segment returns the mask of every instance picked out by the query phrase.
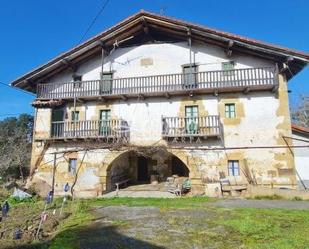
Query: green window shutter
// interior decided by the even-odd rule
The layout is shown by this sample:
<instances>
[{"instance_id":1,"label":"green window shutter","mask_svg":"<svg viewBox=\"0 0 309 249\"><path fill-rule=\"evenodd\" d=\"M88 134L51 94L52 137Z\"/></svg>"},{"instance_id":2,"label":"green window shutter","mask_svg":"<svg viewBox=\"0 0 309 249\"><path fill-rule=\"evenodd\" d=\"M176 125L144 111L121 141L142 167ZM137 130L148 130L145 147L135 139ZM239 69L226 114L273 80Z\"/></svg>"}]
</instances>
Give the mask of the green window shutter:
<instances>
[{"instance_id":1,"label":"green window shutter","mask_svg":"<svg viewBox=\"0 0 309 249\"><path fill-rule=\"evenodd\" d=\"M72 111L71 116L71 120L74 121L78 121L79 119L79 111L73 112L75 111Z\"/></svg>"},{"instance_id":2,"label":"green window shutter","mask_svg":"<svg viewBox=\"0 0 309 249\"><path fill-rule=\"evenodd\" d=\"M100 115L100 135L106 136L110 134L111 128L110 119L111 115L111 111L109 110L101 110Z\"/></svg>"},{"instance_id":3,"label":"green window shutter","mask_svg":"<svg viewBox=\"0 0 309 249\"><path fill-rule=\"evenodd\" d=\"M189 134L197 134L198 132L198 106L186 106L185 109L185 119L186 133Z\"/></svg>"},{"instance_id":4,"label":"green window shutter","mask_svg":"<svg viewBox=\"0 0 309 249\"><path fill-rule=\"evenodd\" d=\"M225 104L225 117L228 118L235 118L236 116L235 108L235 104Z\"/></svg>"},{"instance_id":5,"label":"green window shutter","mask_svg":"<svg viewBox=\"0 0 309 249\"><path fill-rule=\"evenodd\" d=\"M222 75L225 76L230 76L234 75L234 71L232 71L236 68L234 68L235 64L233 61L228 61L230 62L222 62L222 72L223 70Z\"/></svg>"}]
</instances>

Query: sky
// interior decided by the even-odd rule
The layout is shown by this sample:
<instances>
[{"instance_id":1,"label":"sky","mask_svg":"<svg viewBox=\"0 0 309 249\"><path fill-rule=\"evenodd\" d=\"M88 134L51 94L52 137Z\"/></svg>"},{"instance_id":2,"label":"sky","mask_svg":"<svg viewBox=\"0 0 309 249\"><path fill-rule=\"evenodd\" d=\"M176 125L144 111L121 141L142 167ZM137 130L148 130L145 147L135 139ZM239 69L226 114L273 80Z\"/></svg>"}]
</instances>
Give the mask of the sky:
<instances>
[{"instance_id":1,"label":"sky","mask_svg":"<svg viewBox=\"0 0 309 249\"><path fill-rule=\"evenodd\" d=\"M309 20L308 16L309 0L237 0L233 1L221 0L192 0L188 1L176 0L110 0L104 10L86 36L84 40L112 26L127 17L143 9L150 12L159 13L176 18L260 40L307 52L309 52ZM0 82L8 84L13 80L78 44L83 35L96 15L107 0L2 0L0 7ZM0 119L24 113L33 114L34 110L31 106L34 96L0 84ZM290 105L295 106L299 105L300 94L309 94L309 66L289 81L290 97Z\"/></svg>"}]
</instances>

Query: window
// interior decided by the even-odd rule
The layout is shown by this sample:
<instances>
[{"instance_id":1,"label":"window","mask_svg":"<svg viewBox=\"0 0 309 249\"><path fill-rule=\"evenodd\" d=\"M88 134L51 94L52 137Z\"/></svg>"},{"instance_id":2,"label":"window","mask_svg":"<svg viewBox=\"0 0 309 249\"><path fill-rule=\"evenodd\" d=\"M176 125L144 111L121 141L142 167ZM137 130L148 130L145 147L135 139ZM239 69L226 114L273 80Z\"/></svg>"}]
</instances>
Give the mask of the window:
<instances>
[{"instance_id":1,"label":"window","mask_svg":"<svg viewBox=\"0 0 309 249\"><path fill-rule=\"evenodd\" d=\"M101 110L100 113L100 135L105 136L106 136L110 134L111 126L110 121L111 111L109 110Z\"/></svg>"},{"instance_id":2,"label":"window","mask_svg":"<svg viewBox=\"0 0 309 249\"><path fill-rule=\"evenodd\" d=\"M77 159L69 159L68 172L74 174L76 173L77 165Z\"/></svg>"},{"instance_id":3,"label":"window","mask_svg":"<svg viewBox=\"0 0 309 249\"><path fill-rule=\"evenodd\" d=\"M222 62L222 67L223 75L225 76L229 76L234 75L234 70L233 72L235 64L234 61L230 61L228 62Z\"/></svg>"},{"instance_id":4,"label":"window","mask_svg":"<svg viewBox=\"0 0 309 249\"><path fill-rule=\"evenodd\" d=\"M235 104L231 104L231 103L229 104L225 104L225 117L228 118L235 118L236 116L235 108Z\"/></svg>"},{"instance_id":5,"label":"window","mask_svg":"<svg viewBox=\"0 0 309 249\"><path fill-rule=\"evenodd\" d=\"M71 116L71 120L74 121L78 121L79 119L79 111L74 111L76 112L72 111Z\"/></svg>"},{"instance_id":6,"label":"window","mask_svg":"<svg viewBox=\"0 0 309 249\"><path fill-rule=\"evenodd\" d=\"M196 87L197 79L197 65L193 64L189 65L187 65L183 66L184 82L184 87L187 88L194 88Z\"/></svg>"},{"instance_id":7,"label":"window","mask_svg":"<svg viewBox=\"0 0 309 249\"><path fill-rule=\"evenodd\" d=\"M239 176L240 174L239 165L239 161L235 160L229 160L228 163L228 168L229 176Z\"/></svg>"},{"instance_id":8,"label":"window","mask_svg":"<svg viewBox=\"0 0 309 249\"><path fill-rule=\"evenodd\" d=\"M112 92L113 75L113 73L112 72L109 72L101 74L101 78L100 91L101 94L111 94Z\"/></svg>"},{"instance_id":9,"label":"window","mask_svg":"<svg viewBox=\"0 0 309 249\"><path fill-rule=\"evenodd\" d=\"M74 88L78 88L82 86L82 76L80 75L73 75L73 81L74 83L73 84Z\"/></svg>"},{"instance_id":10,"label":"window","mask_svg":"<svg viewBox=\"0 0 309 249\"><path fill-rule=\"evenodd\" d=\"M197 134L198 132L198 106L186 106L185 109L185 119L186 133L189 134Z\"/></svg>"}]
</instances>

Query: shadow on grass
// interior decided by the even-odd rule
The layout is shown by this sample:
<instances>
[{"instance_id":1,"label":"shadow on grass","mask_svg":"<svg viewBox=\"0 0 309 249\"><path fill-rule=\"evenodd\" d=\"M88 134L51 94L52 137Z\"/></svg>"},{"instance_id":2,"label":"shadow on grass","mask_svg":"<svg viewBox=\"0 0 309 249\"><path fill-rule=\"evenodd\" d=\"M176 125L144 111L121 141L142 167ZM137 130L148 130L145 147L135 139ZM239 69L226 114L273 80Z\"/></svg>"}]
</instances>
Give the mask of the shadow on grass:
<instances>
[{"instance_id":1,"label":"shadow on grass","mask_svg":"<svg viewBox=\"0 0 309 249\"><path fill-rule=\"evenodd\" d=\"M140 240L121 234L118 230L119 226L105 226L101 224L96 224L90 226L75 228L70 228L63 231L58 234L50 241L44 241L31 244L22 244L18 241L16 244L9 247L5 247L5 249L62 249L105 249L103 248L112 249L119 249L123 248L128 249L165 249L165 247L157 246L145 241Z\"/></svg>"}]
</instances>

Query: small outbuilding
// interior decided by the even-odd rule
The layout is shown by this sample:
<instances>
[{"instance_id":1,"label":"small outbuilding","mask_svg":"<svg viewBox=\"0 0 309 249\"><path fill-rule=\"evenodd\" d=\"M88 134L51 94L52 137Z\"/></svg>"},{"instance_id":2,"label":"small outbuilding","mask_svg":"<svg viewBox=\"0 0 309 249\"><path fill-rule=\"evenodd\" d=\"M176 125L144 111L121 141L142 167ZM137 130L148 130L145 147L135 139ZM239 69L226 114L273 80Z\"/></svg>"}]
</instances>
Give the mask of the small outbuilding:
<instances>
[{"instance_id":1,"label":"small outbuilding","mask_svg":"<svg viewBox=\"0 0 309 249\"><path fill-rule=\"evenodd\" d=\"M308 189L309 187L309 150L308 146L303 148L294 148L294 153L295 167L297 171L298 177L298 182L300 187L304 189L304 184ZM292 124L293 145L296 146L304 146L309 145L309 128L307 128L294 124Z\"/></svg>"}]
</instances>

